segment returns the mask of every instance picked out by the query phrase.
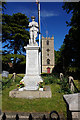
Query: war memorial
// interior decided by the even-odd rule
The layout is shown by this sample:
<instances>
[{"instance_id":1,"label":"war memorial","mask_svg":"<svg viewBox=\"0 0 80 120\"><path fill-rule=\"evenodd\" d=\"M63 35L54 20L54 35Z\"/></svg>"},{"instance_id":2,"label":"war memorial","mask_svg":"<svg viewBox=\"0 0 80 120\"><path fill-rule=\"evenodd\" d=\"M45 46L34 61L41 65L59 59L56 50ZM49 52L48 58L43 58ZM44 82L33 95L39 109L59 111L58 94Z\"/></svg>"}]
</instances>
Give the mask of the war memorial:
<instances>
[{"instance_id":1,"label":"war memorial","mask_svg":"<svg viewBox=\"0 0 80 120\"><path fill-rule=\"evenodd\" d=\"M38 23L34 21L35 19L35 17L34 16L30 17L32 18L32 22L29 23L30 32L30 36L29 45L25 46L24 47L26 51L26 73L22 80L20 81L24 81L24 83L25 87L13 90L9 92L9 96L11 97L24 98L31 98L29 99L36 98L48 98L52 96L50 87L48 86L46 86L45 92L42 88L42 90L39 90L39 83L42 82L43 82L43 81L40 75L40 66L39 51L39 47L36 41L37 34L38 30Z\"/></svg>"}]
</instances>

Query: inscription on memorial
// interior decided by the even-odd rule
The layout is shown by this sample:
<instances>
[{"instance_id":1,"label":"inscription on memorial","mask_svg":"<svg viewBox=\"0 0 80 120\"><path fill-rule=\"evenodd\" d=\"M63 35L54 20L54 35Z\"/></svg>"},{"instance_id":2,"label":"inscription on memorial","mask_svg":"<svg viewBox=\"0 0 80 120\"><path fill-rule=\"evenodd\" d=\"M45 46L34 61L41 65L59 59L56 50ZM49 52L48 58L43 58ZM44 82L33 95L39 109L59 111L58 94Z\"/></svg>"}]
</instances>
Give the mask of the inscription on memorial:
<instances>
[{"instance_id":1,"label":"inscription on memorial","mask_svg":"<svg viewBox=\"0 0 80 120\"><path fill-rule=\"evenodd\" d=\"M32 69L36 67L36 59L37 55L36 57L36 51L29 51L28 58L28 64L29 68L33 68Z\"/></svg>"}]
</instances>

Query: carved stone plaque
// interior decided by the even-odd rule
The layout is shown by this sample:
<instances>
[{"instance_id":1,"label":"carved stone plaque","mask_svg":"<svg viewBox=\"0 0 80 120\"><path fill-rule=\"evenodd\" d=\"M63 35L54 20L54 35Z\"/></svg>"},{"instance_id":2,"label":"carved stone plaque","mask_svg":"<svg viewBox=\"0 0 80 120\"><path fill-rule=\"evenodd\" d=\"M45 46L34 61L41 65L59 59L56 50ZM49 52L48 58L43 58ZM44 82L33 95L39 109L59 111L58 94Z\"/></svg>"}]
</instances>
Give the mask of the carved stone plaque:
<instances>
[{"instance_id":1,"label":"carved stone plaque","mask_svg":"<svg viewBox=\"0 0 80 120\"><path fill-rule=\"evenodd\" d=\"M29 75L34 75L39 74L39 67L38 54L38 50L35 49L35 50L30 49L32 50L27 50L27 66L26 71L28 75L31 74Z\"/></svg>"}]
</instances>

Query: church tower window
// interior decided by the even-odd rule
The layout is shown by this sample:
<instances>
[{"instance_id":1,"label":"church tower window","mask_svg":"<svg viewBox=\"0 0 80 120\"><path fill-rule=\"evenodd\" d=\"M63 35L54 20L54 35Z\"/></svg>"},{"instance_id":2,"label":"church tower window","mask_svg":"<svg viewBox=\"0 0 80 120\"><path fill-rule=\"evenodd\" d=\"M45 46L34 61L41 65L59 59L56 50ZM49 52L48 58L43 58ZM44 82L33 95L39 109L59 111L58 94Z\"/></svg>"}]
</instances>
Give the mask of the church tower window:
<instances>
[{"instance_id":1,"label":"church tower window","mask_svg":"<svg viewBox=\"0 0 80 120\"><path fill-rule=\"evenodd\" d=\"M49 56L49 54L46 55Z\"/></svg>"},{"instance_id":2,"label":"church tower window","mask_svg":"<svg viewBox=\"0 0 80 120\"><path fill-rule=\"evenodd\" d=\"M47 59L47 64L50 64L50 59Z\"/></svg>"},{"instance_id":3,"label":"church tower window","mask_svg":"<svg viewBox=\"0 0 80 120\"><path fill-rule=\"evenodd\" d=\"M51 49L47 49L47 52L51 51L49 50Z\"/></svg>"},{"instance_id":4,"label":"church tower window","mask_svg":"<svg viewBox=\"0 0 80 120\"><path fill-rule=\"evenodd\" d=\"M49 40L47 40L47 45L49 45Z\"/></svg>"}]
</instances>

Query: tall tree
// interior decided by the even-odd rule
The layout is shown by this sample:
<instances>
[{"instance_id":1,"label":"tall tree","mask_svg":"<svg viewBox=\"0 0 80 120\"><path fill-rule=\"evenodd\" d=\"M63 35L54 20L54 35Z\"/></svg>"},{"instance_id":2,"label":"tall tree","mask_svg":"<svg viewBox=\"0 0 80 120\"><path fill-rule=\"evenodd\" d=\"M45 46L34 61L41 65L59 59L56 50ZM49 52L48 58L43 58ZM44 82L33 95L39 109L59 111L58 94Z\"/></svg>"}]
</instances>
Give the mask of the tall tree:
<instances>
[{"instance_id":1,"label":"tall tree","mask_svg":"<svg viewBox=\"0 0 80 120\"><path fill-rule=\"evenodd\" d=\"M11 53L11 51L15 53L13 54L18 54L16 53L21 54L23 51L24 53L24 46L28 43L29 37L29 33L27 29L28 29L29 19L30 18L26 18L28 17L24 15L26 14L19 13L15 13L17 14L13 14L11 17L11 15L3 14L2 19L2 37L3 35L2 40L3 44L3 48L6 48L6 52L9 53Z\"/></svg>"},{"instance_id":2,"label":"tall tree","mask_svg":"<svg viewBox=\"0 0 80 120\"><path fill-rule=\"evenodd\" d=\"M64 3L63 9L66 10L66 11L69 15L70 11L72 13L72 17L70 22L66 22L68 26L72 26L71 27L68 34L65 36L64 42L65 46L63 51L64 61L66 69L66 70L71 71L74 71L72 72L77 71L75 72L79 71L80 65L80 2L68 2L70 3L66 2L68 3ZM72 67L72 70L71 69Z\"/></svg>"},{"instance_id":3,"label":"tall tree","mask_svg":"<svg viewBox=\"0 0 80 120\"><path fill-rule=\"evenodd\" d=\"M6 9L5 4L6 6L6 2L2 2L2 9L4 13L4 9Z\"/></svg>"},{"instance_id":4,"label":"tall tree","mask_svg":"<svg viewBox=\"0 0 80 120\"><path fill-rule=\"evenodd\" d=\"M8 73L14 73L12 72L21 73L25 73L25 68L26 60L24 55L12 54L5 54L7 55L2 55L2 70L6 70L10 72ZM14 61L16 58L16 62L14 64Z\"/></svg>"},{"instance_id":5,"label":"tall tree","mask_svg":"<svg viewBox=\"0 0 80 120\"><path fill-rule=\"evenodd\" d=\"M64 44L63 44L59 50L60 51L54 51L55 53L55 66L53 70L54 72L61 73L59 72L64 72L64 57L63 56Z\"/></svg>"}]
</instances>

